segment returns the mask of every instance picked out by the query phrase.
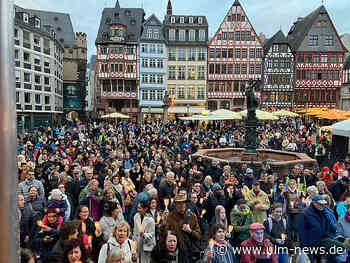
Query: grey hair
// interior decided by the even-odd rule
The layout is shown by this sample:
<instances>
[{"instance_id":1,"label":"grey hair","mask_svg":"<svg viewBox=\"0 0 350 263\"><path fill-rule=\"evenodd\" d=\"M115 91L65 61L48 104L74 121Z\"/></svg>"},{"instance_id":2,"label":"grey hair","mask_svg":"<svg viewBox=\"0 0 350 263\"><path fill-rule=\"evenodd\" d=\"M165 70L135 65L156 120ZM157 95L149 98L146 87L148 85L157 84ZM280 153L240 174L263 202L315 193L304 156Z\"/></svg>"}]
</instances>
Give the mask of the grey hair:
<instances>
[{"instance_id":1,"label":"grey hair","mask_svg":"<svg viewBox=\"0 0 350 263\"><path fill-rule=\"evenodd\" d=\"M313 192L317 194L318 194L318 188L317 190L316 186L312 185L312 186L307 187L307 192Z\"/></svg>"}]
</instances>

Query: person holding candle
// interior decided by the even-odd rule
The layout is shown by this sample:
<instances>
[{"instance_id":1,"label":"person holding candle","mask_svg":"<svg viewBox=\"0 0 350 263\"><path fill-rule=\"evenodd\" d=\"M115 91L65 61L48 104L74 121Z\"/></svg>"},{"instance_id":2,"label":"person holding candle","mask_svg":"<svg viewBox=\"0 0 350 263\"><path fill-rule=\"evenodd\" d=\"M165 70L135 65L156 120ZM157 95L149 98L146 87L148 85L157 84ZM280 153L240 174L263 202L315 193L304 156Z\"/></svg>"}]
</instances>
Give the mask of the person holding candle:
<instances>
[{"instance_id":1,"label":"person holding candle","mask_svg":"<svg viewBox=\"0 0 350 263\"><path fill-rule=\"evenodd\" d=\"M287 223L286 219L282 217L283 212L282 205L281 203L274 203L271 208L271 216L270 216L264 221L265 233L265 238L269 239L276 247L286 247L287 237L286 235L287 231ZM288 263L288 251L284 251L286 252L284 253L277 254L278 259L279 263Z\"/></svg>"},{"instance_id":2,"label":"person holding candle","mask_svg":"<svg viewBox=\"0 0 350 263\"><path fill-rule=\"evenodd\" d=\"M263 223L264 221L267 217L267 211L270 207L270 202L267 194L261 190L260 189L260 185L259 181L255 180L253 183L252 190L248 192L246 198L248 206L251 208L253 214L254 222L258 222Z\"/></svg>"},{"instance_id":3,"label":"person holding candle","mask_svg":"<svg viewBox=\"0 0 350 263\"><path fill-rule=\"evenodd\" d=\"M274 263L278 263L278 259L276 254L270 252L273 252L273 245L268 239L264 239L264 232L265 228L263 224L258 223L254 223L249 226L250 234L250 238L242 243L241 246L243 248L241 251L241 263L255 263L259 259L265 260L269 260L268 262Z\"/></svg>"},{"instance_id":4,"label":"person holding candle","mask_svg":"<svg viewBox=\"0 0 350 263\"><path fill-rule=\"evenodd\" d=\"M209 242L209 245L205 251L205 256L203 262L208 263L237 263L239 262L236 257L233 251L233 249L230 243L225 240L225 238L227 235L227 231L225 226L221 224L217 224L213 226L211 233L211 238Z\"/></svg>"},{"instance_id":5,"label":"person holding candle","mask_svg":"<svg viewBox=\"0 0 350 263\"><path fill-rule=\"evenodd\" d=\"M162 204L164 204L164 199L166 199L170 200L170 198L174 197L177 186L178 185L174 184L175 180L175 174L172 172L168 172L166 175L166 181L163 182L165 183L160 183L159 191L158 196L161 203Z\"/></svg>"},{"instance_id":6,"label":"person holding candle","mask_svg":"<svg viewBox=\"0 0 350 263\"><path fill-rule=\"evenodd\" d=\"M133 239L137 241L138 245L138 255L140 263L149 263L151 259L151 252L156 244L155 233L155 222L149 210L149 201L141 201L138 205L138 213L134 217L134 229L133 233L134 233Z\"/></svg>"},{"instance_id":7,"label":"person holding candle","mask_svg":"<svg viewBox=\"0 0 350 263\"><path fill-rule=\"evenodd\" d=\"M92 179L84 189L80 192L79 199L80 205L85 205L90 208L89 210L91 217L95 220L99 220L100 216L100 204L104 197L102 189L98 188L99 183L97 179Z\"/></svg>"},{"instance_id":8,"label":"person holding candle","mask_svg":"<svg viewBox=\"0 0 350 263\"><path fill-rule=\"evenodd\" d=\"M98 263L105 263L108 256L111 250L117 247L121 249L125 255L125 263L128 263L137 262L137 258L136 249L133 244L133 243L129 238L131 232L129 224L125 221L122 221L117 224L114 228L112 236L110 238L107 243L103 245L100 251L98 259Z\"/></svg>"}]
</instances>

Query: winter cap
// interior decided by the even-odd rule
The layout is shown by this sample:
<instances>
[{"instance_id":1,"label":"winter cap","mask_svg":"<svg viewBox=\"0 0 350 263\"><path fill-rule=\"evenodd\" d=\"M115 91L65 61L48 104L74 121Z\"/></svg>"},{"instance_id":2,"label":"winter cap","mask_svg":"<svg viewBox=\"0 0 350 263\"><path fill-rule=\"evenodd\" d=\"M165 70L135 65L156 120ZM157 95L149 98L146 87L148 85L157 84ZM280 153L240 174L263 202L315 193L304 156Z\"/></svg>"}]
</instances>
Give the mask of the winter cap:
<instances>
[{"instance_id":1,"label":"winter cap","mask_svg":"<svg viewBox=\"0 0 350 263\"><path fill-rule=\"evenodd\" d=\"M324 198L320 195L316 194L317 195L313 195L312 200L314 202L318 202L320 204L327 204L327 201L323 199Z\"/></svg>"},{"instance_id":2,"label":"winter cap","mask_svg":"<svg viewBox=\"0 0 350 263\"><path fill-rule=\"evenodd\" d=\"M212 190L215 191L222 190L222 188L220 184L216 183L213 185L213 186Z\"/></svg>"},{"instance_id":3,"label":"winter cap","mask_svg":"<svg viewBox=\"0 0 350 263\"><path fill-rule=\"evenodd\" d=\"M249 230L255 231L256 230L265 229L264 225L263 225L259 223L254 223L250 225Z\"/></svg>"}]
</instances>

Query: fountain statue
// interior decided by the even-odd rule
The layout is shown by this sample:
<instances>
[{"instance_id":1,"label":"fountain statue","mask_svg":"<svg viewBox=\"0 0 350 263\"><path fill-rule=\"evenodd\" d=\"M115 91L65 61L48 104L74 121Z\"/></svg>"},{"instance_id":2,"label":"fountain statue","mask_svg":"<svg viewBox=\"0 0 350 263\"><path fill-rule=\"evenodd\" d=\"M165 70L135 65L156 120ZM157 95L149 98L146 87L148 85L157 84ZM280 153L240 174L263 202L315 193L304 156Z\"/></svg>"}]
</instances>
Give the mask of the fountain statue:
<instances>
[{"instance_id":1,"label":"fountain statue","mask_svg":"<svg viewBox=\"0 0 350 263\"><path fill-rule=\"evenodd\" d=\"M258 120L256 116L256 108L257 108L259 104L258 100L255 96L254 92L258 89L260 84L260 80L249 80L248 85L248 87L245 93L245 94L247 98L247 116L245 120L245 148L244 152L252 157L254 156L252 155L257 155L257 132ZM248 158L251 159L253 158Z\"/></svg>"},{"instance_id":2,"label":"fountain statue","mask_svg":"<svg viewBox=\"0 0 350 263\"><path fill-rule=\"evenodd\" d=\"M165 125L167 123L168 119L168 109L170 105L170 98L167 92L166 90L163 98L163 117L162 124Z\"/></svg>"}]
</instances>

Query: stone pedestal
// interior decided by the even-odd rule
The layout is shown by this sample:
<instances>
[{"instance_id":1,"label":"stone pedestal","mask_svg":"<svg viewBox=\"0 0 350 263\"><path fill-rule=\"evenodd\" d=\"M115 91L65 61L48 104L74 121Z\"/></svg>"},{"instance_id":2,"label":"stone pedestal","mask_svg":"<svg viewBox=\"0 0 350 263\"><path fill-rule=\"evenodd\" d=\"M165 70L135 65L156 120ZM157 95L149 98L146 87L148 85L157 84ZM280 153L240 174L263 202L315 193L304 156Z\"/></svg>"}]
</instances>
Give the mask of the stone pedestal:
<instances>
[{"instance_id":1,"label":"stone pedestal","mask_svg":"<svg viewBox=\"0 0 350 263\"><path fill-rule=\"evenodd\" d=\"M163 117L162 124L165 125L167 123L168 119L168 110L169 106L164 106L163 109Z\"/></svg>"}]
</instances>

